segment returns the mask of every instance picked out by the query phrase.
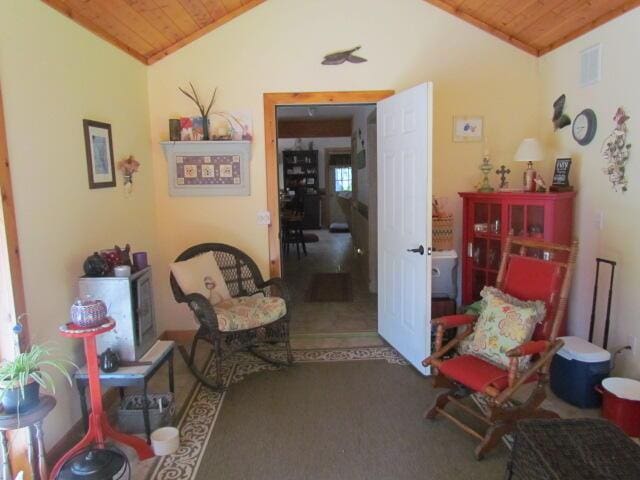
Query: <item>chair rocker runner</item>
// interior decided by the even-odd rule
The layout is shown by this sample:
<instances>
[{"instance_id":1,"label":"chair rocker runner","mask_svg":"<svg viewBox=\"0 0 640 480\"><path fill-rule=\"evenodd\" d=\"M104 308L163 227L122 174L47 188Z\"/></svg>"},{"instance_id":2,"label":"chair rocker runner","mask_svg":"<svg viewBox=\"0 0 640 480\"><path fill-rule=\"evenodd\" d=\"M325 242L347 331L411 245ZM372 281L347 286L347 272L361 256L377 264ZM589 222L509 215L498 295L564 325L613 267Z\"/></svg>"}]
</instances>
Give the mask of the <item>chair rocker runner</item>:
<instances>
[{"instance_id":1,"label":"chair rocker runner","mask_svg":"<svg viewBox=\"0 0 640 480\"><path fill-rule=\"evenodd\" d=\"M213 306L207 298L200 293L185 294L172 272L170 276L170 283L175 300L179 303L187 303L199 323L199 327L193 339L189 354L183 346L177 347L192 372L201 383L215 390L223 390L222 361L237 351L246 350L266 362L279 366L292 365L293 359L289 337L289 326L290 318L288 304L290 297L285 283L278 277L265 281L254 261L239 249L228 245L216 243L203 243L189 248L177 257L176 262L182 262L207 253L212 252L232 298ZM261 343L284 343L286 354L285 361L259 351L254 348ZM196 366L196 350L200 339L212 345L212 351L202 368ZM213 354L215 358L216 378L214 383L206 374L206 369ZM284 308L279 308L280 304L284 304Z\"/></svg>"},{"instance_id":2,"label":"chair rocker runner","mask_svg":"<svg viewBox=\"0 0 640 480\"><path fill-rule=\"evenodd\" d=\"M425 413L425 418L433 420L440 414L480 441L474 453L479 461L490 450L495 447L503 436L513 431L518 420L528 418L558 418L556 413L539 407L546 397L550 363L555 353L562 348L563 342L557 338L565 317L573 269L577 253L577 241L570 246L558 245L537 240L516 238L509 236L505 243L496 284L497 289L520 300L527 301L540 300L545 303L546 313L543 321L536 326L531 340L506 352L510 368L501 368L479 356L465 353L448 358L464 339L473 334L478 317L471 315L455 315L438 318L431 321L436 327L435 353L423 361L423 366L432 365L434 387L445 387L449 390L439 395L432 406ZM486 424L488 428L484 434L477 431L445 409L449 403ZM463 403L462 399L473 394L481 394L488 400L487 407L480 412ZM514 400L514 393L522 391L523 385L534 382L535 386L523 402ZM443 345L444 331L464 326L451 341ZM518 371L519 361L524 356L531 356L531 364L523 371Z\"/></svg>"}]
</instances>

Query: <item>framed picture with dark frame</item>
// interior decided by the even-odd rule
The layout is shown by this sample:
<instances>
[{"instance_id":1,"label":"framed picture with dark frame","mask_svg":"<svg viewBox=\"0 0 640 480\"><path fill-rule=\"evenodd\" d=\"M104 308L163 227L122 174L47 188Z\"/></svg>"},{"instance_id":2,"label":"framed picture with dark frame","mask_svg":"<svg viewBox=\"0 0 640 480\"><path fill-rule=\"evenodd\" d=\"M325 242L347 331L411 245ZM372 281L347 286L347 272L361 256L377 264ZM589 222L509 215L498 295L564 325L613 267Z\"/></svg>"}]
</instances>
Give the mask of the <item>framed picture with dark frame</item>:
<instances>
[{"instance_id":1,"label":"framed picture with dark frame","mask_svg":"<svg viewBox=\"0 0 640 480\"><path fill-rule=\"evenodd\" d=\"M111 125L106 123L84 119L83 122L89 185L89 189L116 187L116 180L111 129Z\"/></svg>"}]
</instances>

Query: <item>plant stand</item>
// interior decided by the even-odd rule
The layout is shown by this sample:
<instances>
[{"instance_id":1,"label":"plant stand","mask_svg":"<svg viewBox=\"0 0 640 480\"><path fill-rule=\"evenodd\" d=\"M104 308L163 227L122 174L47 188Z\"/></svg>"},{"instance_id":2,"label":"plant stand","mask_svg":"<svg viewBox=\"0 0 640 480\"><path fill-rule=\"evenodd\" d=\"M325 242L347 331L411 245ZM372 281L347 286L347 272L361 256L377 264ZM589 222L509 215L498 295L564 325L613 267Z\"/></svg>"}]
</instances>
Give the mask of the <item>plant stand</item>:
<instances>
[{"instance_id":1,"label":"plant stand","mask_svg":"<svg viewBox=\"0 0 640 480\"><path fill-rule=\"evenodd\" d=\"M104 448L107 437L131 447L135 450L140 460L144 460L153 457L153 452L149 445L142 439L134 436L121 433L116 430L109 424L107 416L103 409L97 356L96 336L109 331L115 327L115 322L110 318L107 323L98 327L86 329L77 327L72 324L65 324L60 327L61 335L68 338L81 338L84 342L85 354L87 362L86 366L89 381L90 401L92 409L89 418L88 430L84 438L58 460L51 473L50 480L54 480L65 462L82 450L95 443L100 448Z\"/></svg>"},{"instance_id":2,"label":"plant stand","mask_svg":"<svg viewBox=\"0 0 640 480\"><path fill-rule=\"evenodd\" d=\"M5 480L13 480L13 475L8 457L9 453L9 447L7 437L7 432L24 428L28 428L27 437L29 461L33 472L33 478L37 480L47 480L47 468L45 458L45 449L44 445L42 423L44 419L55 406L56 402L55 398L49 395L45 395L40 397L40 403L36 406L26 412L19 414L0 414L0 448L1 462L0 479ZM36 444L34 447L34 439Z\"/></svg>"}]
</instances>

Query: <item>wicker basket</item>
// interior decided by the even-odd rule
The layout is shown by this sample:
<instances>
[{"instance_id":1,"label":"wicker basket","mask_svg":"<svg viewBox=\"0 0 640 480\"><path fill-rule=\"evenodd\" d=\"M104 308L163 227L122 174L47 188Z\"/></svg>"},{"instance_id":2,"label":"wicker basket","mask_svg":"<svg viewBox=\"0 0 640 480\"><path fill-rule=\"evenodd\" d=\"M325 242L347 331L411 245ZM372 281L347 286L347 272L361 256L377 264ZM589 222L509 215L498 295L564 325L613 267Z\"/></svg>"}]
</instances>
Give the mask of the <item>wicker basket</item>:
<instances>
[{"instance_id":1,"label":"wicker basket","mask_svg":"<svg viewBox=\"0 0 640 480\"><path fill-rule=\"evenodd\" d=\"M432 245L434 250L453 250L453 216L446 217L432 217Z\"/></svg>"}]
</instances>

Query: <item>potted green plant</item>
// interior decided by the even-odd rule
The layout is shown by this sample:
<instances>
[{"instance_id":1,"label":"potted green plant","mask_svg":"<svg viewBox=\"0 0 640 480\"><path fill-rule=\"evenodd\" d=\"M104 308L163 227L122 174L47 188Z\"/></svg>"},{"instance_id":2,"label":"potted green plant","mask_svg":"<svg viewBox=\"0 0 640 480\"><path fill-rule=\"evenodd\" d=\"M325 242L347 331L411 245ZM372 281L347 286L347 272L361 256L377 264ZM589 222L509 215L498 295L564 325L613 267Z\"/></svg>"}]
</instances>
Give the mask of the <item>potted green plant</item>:
<instances>
[{"instance_id":1,"label":"potted green plant","mask_svg":"<svg viewBox=\"0 0 640 480\"><path fill-rule=\"evenodd\" d=\"M12 414L25 412L39 404L39 395L40 387L55 394L55 387L53 376L47 370L58 371L71 385L72 382L68 368L77 368L75 364L68 359L62 356L55 358L55 352L53 348L45 345L32 345L28 350L19 354L12 360L0 362L0 399L5 413Z\"/></svg>"}]
</instances>

